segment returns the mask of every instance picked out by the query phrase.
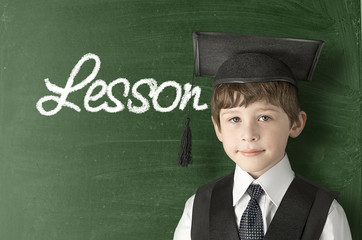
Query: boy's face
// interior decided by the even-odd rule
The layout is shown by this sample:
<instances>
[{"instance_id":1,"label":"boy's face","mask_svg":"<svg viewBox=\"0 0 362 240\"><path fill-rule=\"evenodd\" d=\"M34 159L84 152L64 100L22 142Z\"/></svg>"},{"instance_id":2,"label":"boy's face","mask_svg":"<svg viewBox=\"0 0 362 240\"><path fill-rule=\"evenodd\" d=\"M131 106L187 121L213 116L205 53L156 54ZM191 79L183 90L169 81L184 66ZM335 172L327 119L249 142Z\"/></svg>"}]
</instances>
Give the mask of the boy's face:
<instances>
[{"instance_id":1,"label":"boy's face","mask_svg":"<svg viewBox=\"0 0 362 240\"><path fill-rule=\"evenodd\" d=\"M293 137L297 137L303 129L306 119L306 114L301 111L299 115L300 121L290 126L289 118L282 108L268 103L265 101L260 101L250 104L245 109L245 106L226 109L221 109L220 114L220 129L217 125L213 119L213 121L216 133L218 138L223 144L226 154L241 168L255 178L257 178L281 160L285 154L285 150L289 136Z\"/></svg>"}]
</instances>

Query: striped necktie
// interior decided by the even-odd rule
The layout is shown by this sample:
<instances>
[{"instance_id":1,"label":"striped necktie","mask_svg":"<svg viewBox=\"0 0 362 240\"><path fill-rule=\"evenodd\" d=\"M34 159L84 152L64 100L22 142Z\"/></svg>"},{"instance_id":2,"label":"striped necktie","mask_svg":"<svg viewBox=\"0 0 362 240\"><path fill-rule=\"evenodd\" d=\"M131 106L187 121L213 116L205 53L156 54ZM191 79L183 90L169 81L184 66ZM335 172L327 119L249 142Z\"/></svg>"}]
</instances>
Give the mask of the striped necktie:
<instances>
[{"instance_id":1,"label":"striped necktie","mask_svg":"<svg viewBox=\"0 0 362 240\"><path fill-rule=\"evenodd\" d=\"M247 190L247 191L251 198L241 218L239 232L239 236L240 240L260 240L264 238L264 233L262 213L259 205L258 200L264 192L260 185L250 185Z\"/></svg>"}]
</instances>

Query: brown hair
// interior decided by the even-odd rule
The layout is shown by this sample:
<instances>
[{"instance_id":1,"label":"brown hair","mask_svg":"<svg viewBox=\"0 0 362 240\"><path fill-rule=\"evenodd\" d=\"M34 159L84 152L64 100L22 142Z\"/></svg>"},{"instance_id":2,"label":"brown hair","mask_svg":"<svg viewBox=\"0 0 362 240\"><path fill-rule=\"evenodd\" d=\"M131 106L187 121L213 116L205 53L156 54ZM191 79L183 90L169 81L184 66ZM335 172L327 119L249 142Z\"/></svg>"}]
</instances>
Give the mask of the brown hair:
<instances>
[{"instance_id":1,"label":"brown hair","mask_svg":"<svg viewBox=\"0 0 362 240\"><path fill-rule=\"evenodd\" d=\"M212 115L218 126L220 129L220 121L219 114L221 109L231 108L245 105L246 108L248 105L257 101L264 100L273 105L281 107L287 115L290 121L290 127L295 122L299 122L300 103L297 88L289 83L277 81L273 81L271 82L249 83L233 83L221 84L215 87L214 88L211 105L211 109ZM243 100L241 101L242 96Z\"/></svg>"}]
</instances>

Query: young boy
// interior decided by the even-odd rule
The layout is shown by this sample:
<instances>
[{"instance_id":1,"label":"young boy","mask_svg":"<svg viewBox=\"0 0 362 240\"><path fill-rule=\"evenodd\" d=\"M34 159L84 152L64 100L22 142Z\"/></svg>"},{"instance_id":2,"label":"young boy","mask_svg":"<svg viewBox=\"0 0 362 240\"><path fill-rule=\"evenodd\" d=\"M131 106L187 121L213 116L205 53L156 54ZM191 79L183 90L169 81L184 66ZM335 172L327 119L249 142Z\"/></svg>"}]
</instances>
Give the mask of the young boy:
<instances>
[{"instance_id":1,"label":"young boy","mask_svg":"<svg viewBox=\"0 0 362 240\"><path fill-rule=\"evenodd\" d=\"M212 120L216 134L229 158L236 163L235 172L199 188L194 196L188 199L182 216L174 234L174 240L229 239L321 239L325 240L338 239L349 240L351 236L345 213L336 200L336 194L305 179L292 171L285 149L289 137L295 138L301 133L305 125L307 116L300 108L297 85L297 81L304 80L310 81L323 44L321 41L253 36L223 33L197 32L193 34L195 52L195 76L215 76L214 89L211 106Z\"/></svg>"}]
</instances>

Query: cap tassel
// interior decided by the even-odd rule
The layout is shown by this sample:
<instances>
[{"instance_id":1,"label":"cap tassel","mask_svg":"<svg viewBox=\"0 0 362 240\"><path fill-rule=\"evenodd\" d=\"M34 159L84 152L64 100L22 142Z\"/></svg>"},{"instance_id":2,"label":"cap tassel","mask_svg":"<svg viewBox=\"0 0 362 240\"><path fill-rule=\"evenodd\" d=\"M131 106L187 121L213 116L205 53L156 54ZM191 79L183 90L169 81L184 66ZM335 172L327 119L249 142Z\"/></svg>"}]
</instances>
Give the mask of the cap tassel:
<instances>
[{"instance_id":1,"label":"cap tassel","mask_svg":"<svg viewBox=\"0 0 362 240\"><path fill-rule=\"evenodd\" d=\"M192 161L191 147L192 143L192 136L190 126L190 119L191 118L187 117L184 130L183 133L179 151L179 156L178 154L179 159L178 163L180 166L185 167L189 165Z\"/></svg>"}]
</instances>

